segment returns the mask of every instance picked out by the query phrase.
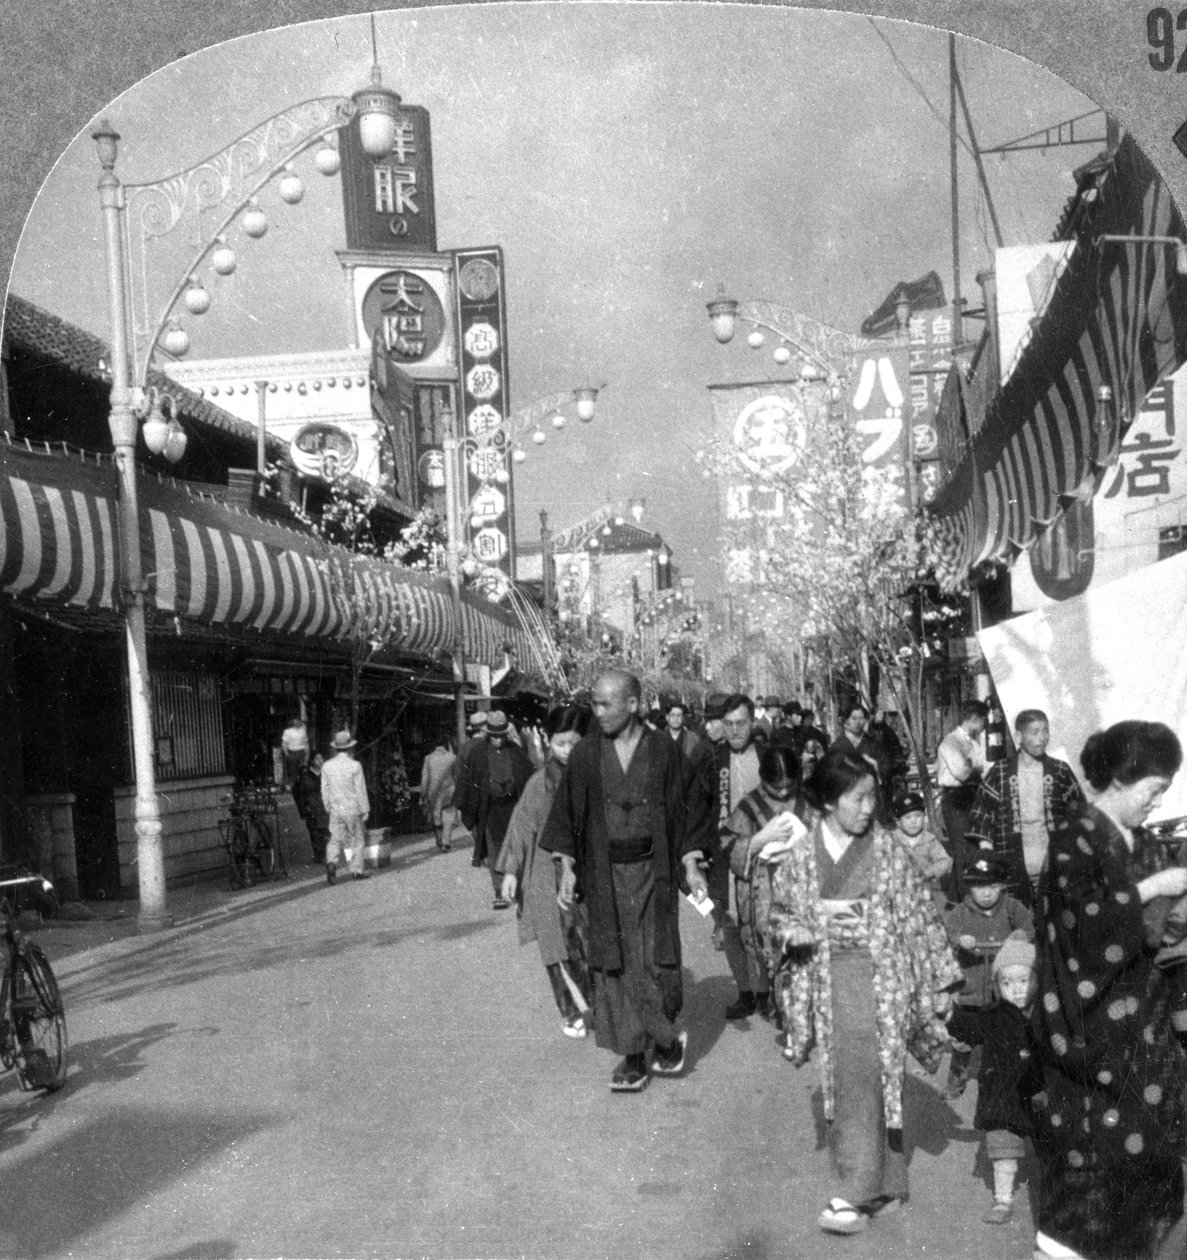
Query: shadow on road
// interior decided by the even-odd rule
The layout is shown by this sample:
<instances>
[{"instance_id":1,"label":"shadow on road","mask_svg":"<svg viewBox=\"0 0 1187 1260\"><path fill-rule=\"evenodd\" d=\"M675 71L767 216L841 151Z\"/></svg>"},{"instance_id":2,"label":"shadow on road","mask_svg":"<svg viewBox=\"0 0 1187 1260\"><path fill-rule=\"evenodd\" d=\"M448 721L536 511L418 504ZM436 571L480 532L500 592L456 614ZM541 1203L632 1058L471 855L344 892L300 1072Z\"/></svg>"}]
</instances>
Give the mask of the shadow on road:
<instances>
[{"instance_id":1,"label":"shadow on road","mask_svg":"<svg viewBox=\"0 0 1187 1260\"><path fill-rule=\"evenodd\" d=\"M773 1250L772 1241L767 1235L751 1231L729 1242L722 1249L701 1254L700 1260L769 1260L773 1255L785 1256L785 1249Z\"/></svg>"},{"instance_id":2,"label":"shadow on road","mask_svg":"<svg viewBox=\"0 0 1187 1260\"><path fill-rule=\"evenodd\" d=\"M683 990L684 994L683 1023L690 1030L686 1055L686 1073L694 1070L698 1061L708 1055L716 1044L725 1027L724 1008L734 999L735 985L730 974L708 976L696 981L686 966L683 970Z\"/></svg>"},{"instance_id":3,"label":"shadow on road","mask_svg":"<svg viewBox=\"0 0 1187 1260\"><path fill-rule=\"evenodd\" d=\"M181 1249L155 1255L151 1260L225 1260L229 1256L234 1254L235 1245L233 1240L226 1238L220 1238L200 1241Z\"/></svg>"},{"instance_id":4,"label":"shadow on road","mask_svg":"<svg viewBox=\"0 0 1187 1260\"><path fill-rule=\"evenodd\" d=\"M86 1121L25 1159L5 1163L5 1211L0 1233L0 1254L34 1258L72 1250L85 1234L156 1196L180 1176L193 1174L199 1165L256 1135L270 1124L270 1117L239 1113L235 1115L186 1115L146 1108L116 1110ZM192 1257L236 1254L235 1240L221 1239L216 1254L213 1241L171 1255Z\"/></svg>"}]
</instances>

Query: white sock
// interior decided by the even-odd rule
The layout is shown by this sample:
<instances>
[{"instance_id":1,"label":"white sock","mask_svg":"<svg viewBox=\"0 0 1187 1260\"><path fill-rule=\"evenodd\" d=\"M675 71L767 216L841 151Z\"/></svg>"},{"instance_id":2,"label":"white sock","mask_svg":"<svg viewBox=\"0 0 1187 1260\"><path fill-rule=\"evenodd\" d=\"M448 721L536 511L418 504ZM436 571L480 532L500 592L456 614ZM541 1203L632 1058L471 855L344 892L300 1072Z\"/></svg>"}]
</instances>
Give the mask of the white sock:
<instances>
[{"instance_id":1,"label":"white sock","mask_svg":"<svg viewBox=\"0 0 1187 1260\"><path fill-rule=\"evenodd\" d=\"M1015 1159L993 1159L994 1201L1000 1203L1011 1204L1014 1194L1014 1184L1019 1162Z\"/></svg>"}]
</instances>

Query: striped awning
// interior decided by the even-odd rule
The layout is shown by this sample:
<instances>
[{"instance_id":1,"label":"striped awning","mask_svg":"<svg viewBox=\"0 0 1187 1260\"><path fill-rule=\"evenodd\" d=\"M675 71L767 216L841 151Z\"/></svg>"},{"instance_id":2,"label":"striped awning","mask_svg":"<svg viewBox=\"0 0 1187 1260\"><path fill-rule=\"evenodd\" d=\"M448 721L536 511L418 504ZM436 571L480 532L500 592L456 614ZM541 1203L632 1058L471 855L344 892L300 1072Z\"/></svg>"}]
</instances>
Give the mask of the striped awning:
<instances>
[{"instance_id":1,"label":"striped awning","mask_svg":"<svg viewBox=\"0 0 1187 1260\"><path fill-rule=\"evenodd\" d=\"M928 508L941 545L936 577L946 589L960 585L972 568L987 560L1011 562L1075 502L1092 496L1148 392L1187 358L1187 279L1177 275L1175 251L1164 244L1101 241L1105 235L1185 238L1183 223L1161 178L1128 135L1094 175L1091 187L1081 193L1084 208L1075 234L1076 245L1031 339L954 470ZM1098 426L1097 389L1109 385L1118 424Z\"/></svg>"},{"instance_id":2,"label":"striped awning","mask_svg":"<svg viewBox=\"0 0 1187 1260\"><path fill-rule=\"evenodd\" d=\"M232 624L269 634L341 641L358 638L379 641L387 648L427 657L454 650L456 618L448 585L443 579L354 554L191 491L179 483L142 479L139 486L142 562L148 603L159 611L210 624ZM110 464L91 457L33 450L5 443L0 448L0 591L22 598L95 608L120 608L116 472ZM507 648L523 663L534 659L528 635L514 616L472 592L462 592L461 610L467 659L499 668Z\"/></svg>"}]
</instances>

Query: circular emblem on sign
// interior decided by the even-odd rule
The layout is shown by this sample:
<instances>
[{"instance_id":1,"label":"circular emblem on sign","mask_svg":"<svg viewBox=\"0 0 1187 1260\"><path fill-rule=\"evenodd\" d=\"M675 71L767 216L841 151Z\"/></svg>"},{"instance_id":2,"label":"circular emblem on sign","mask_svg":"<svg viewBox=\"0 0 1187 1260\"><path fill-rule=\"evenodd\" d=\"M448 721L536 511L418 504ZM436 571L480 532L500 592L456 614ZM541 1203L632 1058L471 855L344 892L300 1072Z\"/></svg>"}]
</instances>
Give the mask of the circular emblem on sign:
<instances>
[{"instance_id":1,"label":"circular emblem on sign","mask_svg":"<svg viewBox=\"0 0 1187 1260\"><path fill-rule=\"evenodd\" d=\"M501 386L501 379L498 370L488 364L480 364L470 369L465 378L465 385L468 394L478 402L488 402L498 394Z\"/></svg>"},{"instance_id":2,"label":"circular emblem on sign","mask_svg":"<svg viewBox=\"0 0 1187 1260\"><path fill-rule=\"evenodd\" d=\"M506 497L495 485L484 485L472 497L470 505L471 521L476 525L496 521L506 513Z\"/></svg>"},{"instance_id":3,"label":"circular emblem on sign","mask_svg":"<svg viewBox=\"0 0 1187 1260\"><path fill-rule=\"evenodd\" d=\"M804 408L798 393L793 391L791 396L770 395L756 399L743 408L734 425L733 437L742 463L753 472L780 473L794 465L802 452L806 439Z\"/></svg>"},{"instance_id":4,"label":"circular emblem on sign","mask_svg":"<svg viewBox=\"0 0 1187 1260\"><path fill-rule=\"evenodd\" d=\"M506 557L509 547L507 535L494 526L487 526L477 531L472 538L472 545L475 555L485 564L494 565Z\"/></svg>"},{"instance_id":5,"label":"circular emblem on sign","mask_svg":"<svg viewBox=\"0 0 1187 1260\"><path fill-rule=\"evenodd\" d=\"M510 584L507 577L499 568L487 567L482 570L475 581L475 585L491 602L499 602L507 596Z\"/></svg>"},{"instance_id":6,"label":"circular emblem on sign","mask_svg":"<svg viewBox=\"0 0 1187 1260\"><path fill-rule=\"evenodd\" d=\"M506 471L503 457L499 450L493 447L484 447L473 451L466 462L472 476L477 480L485 482L494 480Z\"/></svg>"},{"instance_id":7,"label":"circular emblem on sign","mask_svg":"<svg viewBox=\"0 0 1187 1260\"><path fill-rule=\"evenodd\" d=\"M938 448L938 435L934 426L927 423L921 423L913 426L912 430L914 453L917 457L927 457L933 454Z\"/></svg>"},{"instance_id":8,"label":"circular emblem on sign","mask_svg":"<svg viewBox=\"0 0 1187 1260\"><path fill-rule=\"evenodd\" d=\"M367 290L362 303L363 325L372 342L378 334L389 356L397 361L416 362L428 358L440 346L446 327L445 313L441 302L428 280L423 276L411 271L398 270L385 273L376 279Z\"/></svg>"},{"instance_id":9,"label":"circular emblem on sign","mask_svg":"<svg viewBox=\"0 0 1187 1260\"><path fill-rule=\"evenodd\" d=\"M483 360L491 358L499 349L500 341L498 332L491 324L484 320L480 320L469 326L464 333L463 343L466 351L473 358Z\"/></svg>"},{"instance_id":10,"label":"circular emblem on sign","mask_svg":"<svg viewBox=\"0 0 1187 1260\"><path fill-rule=\"evenodd\" d=\"M418 461L417 468L418 476L422 484L432 489L442 489L445 485L445 473L444 452L439 448L432 448L423 452Z\"/></svg>"},{"instance_id":11,"label":"circular emblem on sign","mask_svg":"<svg viewBox=\"0 0 1187 1260\"><path fill-rule=\"evenodd\" d=\"M326 422L315 422L303 426L294 436L290 445L290 455L298 471L307 476L320 476L328 480L350 471L358 460L358 444L350 433L336 425Z\"/></svg>"},{"instance_id":12,"label":"circular emblem on sign","mask_svg":"<svg viewBox=\"0 0 1187 1260\"><path fill-rule=\"evenodd\" d=\"M498 429L503 422L503 417L497 409L488 404L481 404L471 410L467 418L467 429L470 434L476 436L484 435Z\"/></svg>"},{"instance_id":13,"label":"circular emblem on sign","mask_svg":"<svg viewBox=\"0 0 1187 1260\"><path fill-rule=\"evenodd\" d=\"M459 286L463 295L474 301L486 301L498 293L499 283L498 270L490 260L482 258L472 258L463 265L459 274Z\"/></svg>"}]
</instances>

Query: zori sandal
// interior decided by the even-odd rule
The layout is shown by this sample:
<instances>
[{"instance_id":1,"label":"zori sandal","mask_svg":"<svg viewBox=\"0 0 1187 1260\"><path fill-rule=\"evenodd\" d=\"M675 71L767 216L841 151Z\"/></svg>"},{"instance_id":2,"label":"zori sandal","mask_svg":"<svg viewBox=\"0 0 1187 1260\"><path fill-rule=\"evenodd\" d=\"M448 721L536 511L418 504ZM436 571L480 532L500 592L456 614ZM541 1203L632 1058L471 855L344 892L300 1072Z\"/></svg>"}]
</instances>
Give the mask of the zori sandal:
<instances>
[{"instance_id":1,"label":"zori sandal","mask_svg":"<svg viewBox=\"0 0 1187 1260\"><path fill-rule=\"evenodd\" d=\"M831 1198L817 1221L819 1228L825 1232L844 1235L858 1234L868 1227L869 1216L859 1208L840 1198Z\"/></svg>"}]
</instances>

